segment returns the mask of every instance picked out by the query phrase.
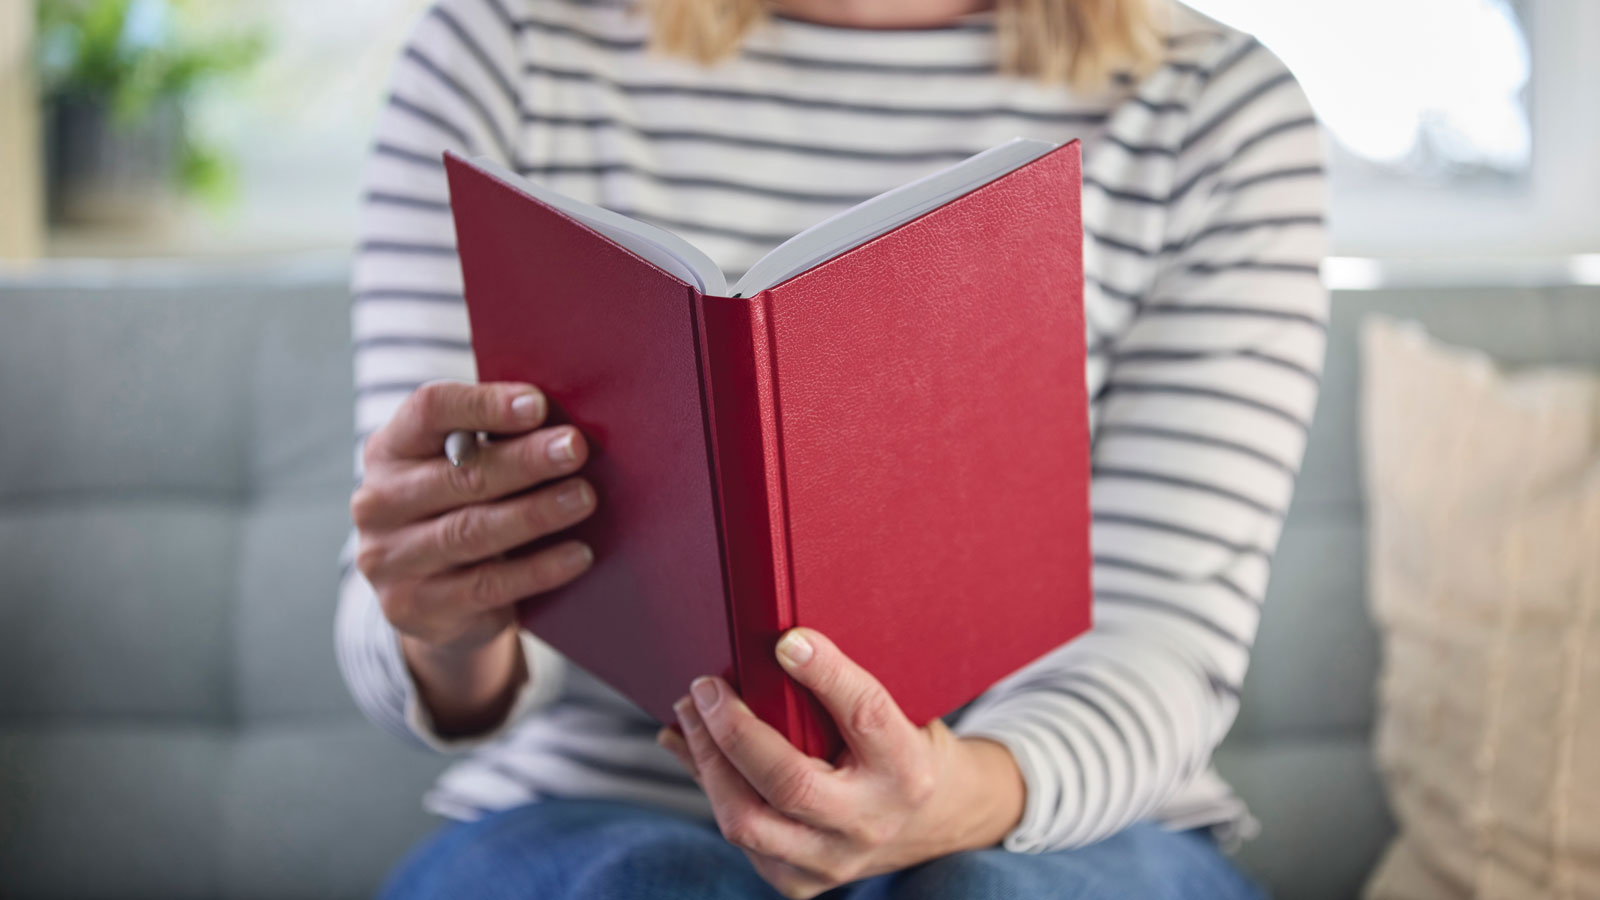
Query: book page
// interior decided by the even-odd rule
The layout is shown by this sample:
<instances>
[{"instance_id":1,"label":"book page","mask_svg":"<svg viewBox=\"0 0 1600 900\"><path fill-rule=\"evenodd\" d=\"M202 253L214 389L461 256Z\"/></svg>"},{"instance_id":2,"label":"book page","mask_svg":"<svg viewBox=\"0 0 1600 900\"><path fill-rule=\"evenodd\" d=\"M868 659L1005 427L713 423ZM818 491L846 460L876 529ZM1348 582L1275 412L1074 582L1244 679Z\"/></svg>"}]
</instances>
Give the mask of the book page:
<instances>
[{"instance_id":1,"label":"book page","mask_svg":"<svg viewBox=\"0 0 1600 900\"><path fill-rule=\"evenodd\" d=\"M738 282L731 297L747 297L785 281L831 258L882 235L1057 148L1050 142L1020 137L977 154L957 164L884 193L830 217L786 241L757 261ZM709 256L682 238L666 230L568 196L523 177L483 156L470 160L475 167L576 220L676 278L710 296L729 296L726 276Z\"/></svg>"},{"instance_id":2,"label":"book page","mask_svg":"<svg viewBox=\"0 0 1600 900\"><path fill-rule=\"evenodd\" d=\"M874 197L818 223L780 245L753 265L735 286L734 296L748 296L783 282L845 251L874 239L1057 148L1055 143L1018 137L975 155L955 165Z\"/></svg>"}]
</instances>

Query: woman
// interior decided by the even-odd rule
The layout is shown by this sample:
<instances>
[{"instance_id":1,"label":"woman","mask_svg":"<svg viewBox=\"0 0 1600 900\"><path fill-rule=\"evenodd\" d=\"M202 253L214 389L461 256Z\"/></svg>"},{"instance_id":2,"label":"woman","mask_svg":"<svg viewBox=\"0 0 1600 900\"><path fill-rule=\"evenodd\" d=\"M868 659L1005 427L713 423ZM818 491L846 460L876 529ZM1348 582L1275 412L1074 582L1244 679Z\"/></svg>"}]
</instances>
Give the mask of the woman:
<instances>
[{"instance_id":1,"label":"woman","mask_svg":"<svg viewBox=\"0 0 1600 900\"><path fill-rule=\"evenodd\" d=\"M417 26L397 66L370 163L353 309L363 470L338 620L340 663L357 701L376 722L435 749L473 749L427 795L428 808L459 821L420 847L390 880L389 896L810 897L848 883L837 897L1255 897L1218 848L1252 823L1208 761L1235 716L1268 571L1313 408L1323 348L1323 185L1319 137L1302 92L1278 60L1250 38L1167 0L879 0L663 0L643 11L617 0L438 0ZM799 628L778 644L778 660L832 710L852 749L833 766L800 755L749 714L719 679L699 678L676 707L683 734L666 730L515 625L510 604L581 576L592 555L572 540L509 563L499 553L578 522L602 501L582 479L585 439L570 427L545 427L537 385L470 385L473 373L440 151L487 154L562 191L683 233L734 277L773 245L829 214L1014 136L1084 140L1088 373L1094 424L1095 628L943 720L919 727L824 635ZM441 454L448 433L459 428L511 435L455 468Z\"/></svg>"}]
</instances>

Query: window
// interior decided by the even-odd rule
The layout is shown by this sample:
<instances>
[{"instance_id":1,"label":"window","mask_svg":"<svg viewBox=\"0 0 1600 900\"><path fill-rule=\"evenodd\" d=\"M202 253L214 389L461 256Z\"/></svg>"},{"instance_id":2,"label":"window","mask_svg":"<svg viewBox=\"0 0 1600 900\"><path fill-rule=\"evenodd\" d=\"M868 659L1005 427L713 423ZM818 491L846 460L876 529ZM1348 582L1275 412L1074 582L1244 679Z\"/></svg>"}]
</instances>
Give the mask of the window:
<instances>
[{"instance_id":1,"label":"window","mask_svg":"<svg viewBox=\"0 0 1600 900\"><path fill-rule=\"evenodd\" d=\"M1469 174L1522 175L1532 160L1526 91L1532 66L1518 10L1502 0L1190 0L1191 7L1256 35L1292 68L1337 144L1334 164L1433 180L1448 180Z\"/></svg>"}]
</instances>

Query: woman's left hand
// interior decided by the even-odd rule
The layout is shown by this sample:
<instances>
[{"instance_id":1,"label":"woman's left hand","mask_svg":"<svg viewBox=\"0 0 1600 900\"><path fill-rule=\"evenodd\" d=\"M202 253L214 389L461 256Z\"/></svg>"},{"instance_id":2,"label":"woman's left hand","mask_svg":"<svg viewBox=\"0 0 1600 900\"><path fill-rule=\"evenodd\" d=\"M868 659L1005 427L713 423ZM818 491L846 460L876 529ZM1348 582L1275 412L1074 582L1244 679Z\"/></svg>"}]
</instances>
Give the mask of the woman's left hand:
<instances>
[{"instance_id":1,"label":"woman's left hand","mask_svg":"<svg viewBox=\"0 0 1600 900\"><path fill-rule=\"evenodd\" d=\"M792 628L777 645L778 659L788 673L816 695L835 720L847 745L836 765L801 753L773 728L757 718L724 680L706 675L693 681L690 694L673 706L684 734L663 727L657 740L676 755L708 794L722 835L745 852L763 878L788 898L811 898L838 885L962 850L994 845L1017 823L1023 810L1024 786L1015 759L1003 745L988 740L957 738L939 718L920 729L909 720L880 683L816 630Z\"/></svg>"}]
</instances>

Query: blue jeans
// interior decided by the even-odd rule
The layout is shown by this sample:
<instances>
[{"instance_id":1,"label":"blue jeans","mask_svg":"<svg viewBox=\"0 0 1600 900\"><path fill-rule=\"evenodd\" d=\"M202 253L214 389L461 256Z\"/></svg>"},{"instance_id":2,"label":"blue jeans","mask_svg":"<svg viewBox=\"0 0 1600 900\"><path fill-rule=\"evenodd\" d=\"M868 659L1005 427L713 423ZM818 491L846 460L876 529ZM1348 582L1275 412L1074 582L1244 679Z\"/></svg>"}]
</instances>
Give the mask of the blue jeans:
<instances>
[{"instance_id":1,"label":"blue jeans","mask_svg":"<svg viewBox=\"0 0 1600 900\"><path fill-rule=\"evenodd\" d=\"M724 840L713 824L653 808L620 802L583 799L552 799L500 812L476 822L449 825L414 850L392 875L380 896L386 900L453 898L492 900L783 900L755 871L741 851ZM994 848L957 853L898 872L857 881L822 895L827 900L1101 900L1108 897L1147 900L1258 900L1262 896L1202 832L1170 832L1142 823L1089 847L1046 854L1020 854Z\"/></svg>"}]
</instances>

